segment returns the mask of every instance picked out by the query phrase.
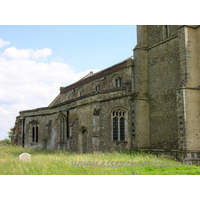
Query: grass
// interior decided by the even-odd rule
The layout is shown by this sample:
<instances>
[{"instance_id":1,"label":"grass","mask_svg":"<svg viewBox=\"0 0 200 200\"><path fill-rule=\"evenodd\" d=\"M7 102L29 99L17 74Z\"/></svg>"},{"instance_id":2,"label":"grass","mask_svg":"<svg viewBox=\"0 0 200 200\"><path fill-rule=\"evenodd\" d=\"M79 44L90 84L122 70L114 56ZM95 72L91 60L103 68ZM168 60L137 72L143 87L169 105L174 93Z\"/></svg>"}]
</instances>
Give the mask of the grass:
<instances>
[{"instance_id":1,"label":"grass","mask_svg":"<svg viewBox=\"0 0 200 200\"><path fill-rule=\"evenodd\" d=\"M120 166L121 162L127 163L128 161L131 163L132 158L135 163L153 162L154 166L156 158L159 163L165 162L165 166L167 163L173 166L175 161L171 158L159 157L153 154L140 152L136 151L132 152L121 152L105 153L83 154L78 154L66 152L46 150L36 150L28 149L16 146L6 145L0 144L0 174L3 175L196 175L200 174L200 166L193 165L188 168L186 164L184 167L180 166L170 167L161 167L158 165L155 167L137 167L133 165L132 167L107 167L108 166L107 162L110 161L110 166L112 160L114 164L119 161L118 166ZM79 161L86 162L90 161L96 163L98 160L98 167L80 167L72 167L71 161L78 163ZM25 152L31 154L31 163L23 163L19 161L19 155ZM104 160L106 166L104 167L99 167ZM129 162L127 165L130 166Z\"/></svg>"}]
</instances>

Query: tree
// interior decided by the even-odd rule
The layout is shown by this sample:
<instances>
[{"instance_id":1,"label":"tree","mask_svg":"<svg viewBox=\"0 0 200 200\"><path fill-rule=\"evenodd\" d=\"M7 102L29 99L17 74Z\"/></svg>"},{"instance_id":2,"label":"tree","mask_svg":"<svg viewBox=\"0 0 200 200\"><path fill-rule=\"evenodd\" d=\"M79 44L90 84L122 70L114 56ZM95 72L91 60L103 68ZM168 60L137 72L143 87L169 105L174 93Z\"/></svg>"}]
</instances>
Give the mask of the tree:
<instances>
[{"instance_id":1,"label":"tree","mask_svg":"<svg viewBox=\"0 0 200 200\"><path fill-rule=\"evenodd\" d=\"M8 138L11 142L11 138L13 134L14 128L11 127L9 132L8 133Z\"/></svg>"}]
</instances>

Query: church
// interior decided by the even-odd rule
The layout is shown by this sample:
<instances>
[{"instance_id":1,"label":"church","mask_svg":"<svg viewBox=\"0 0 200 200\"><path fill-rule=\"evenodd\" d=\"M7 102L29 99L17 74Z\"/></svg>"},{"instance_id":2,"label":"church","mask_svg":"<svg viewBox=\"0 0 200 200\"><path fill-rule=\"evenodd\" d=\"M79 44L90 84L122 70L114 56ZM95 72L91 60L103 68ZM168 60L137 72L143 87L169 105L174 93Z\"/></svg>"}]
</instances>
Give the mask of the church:
<instances>
[{"instance_id":1,"label":"church","mask_svg":"<svg viewBox=\"0 0 200 200\"><path fill-rule=\"evenodd\" d=\"M165 154L173 156L179 159L187 158L194 160L200 158L200 65L198 68L198 59L200 59L200 26L196 25L139 25L137 28L137 44L133 50L133 56L96 73L91 72L79 81L65 87L60 87L60 92L50 105L46 107L29 110L21 111L16 118L12 143L30 148L39 148L59 150L81 153L88 153L97 151L106 152L124 149L129 150L137 148L146 151L150 150L158 154Z\"/></svg>"}]
</instances>

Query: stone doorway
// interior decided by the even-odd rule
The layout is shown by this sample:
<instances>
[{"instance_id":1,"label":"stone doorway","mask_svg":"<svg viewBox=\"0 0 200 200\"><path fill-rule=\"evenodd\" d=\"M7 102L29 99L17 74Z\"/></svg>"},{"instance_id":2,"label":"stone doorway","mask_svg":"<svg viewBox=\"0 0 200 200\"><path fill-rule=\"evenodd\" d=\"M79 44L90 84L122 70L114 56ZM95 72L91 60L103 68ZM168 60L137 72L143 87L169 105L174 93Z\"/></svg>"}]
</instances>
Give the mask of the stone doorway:
<instances>
[{"instance_id":1,"label":"stone doorway","mask_svg":"<svg viewBox=\"0 0 200 200\"><path fill-rule=\"evenodd\" d=\"M87 153L88 151L88 132L86 127L84 126L83 125L80 129L79 136L79 153Z\"/></svg>"}]
</instances>

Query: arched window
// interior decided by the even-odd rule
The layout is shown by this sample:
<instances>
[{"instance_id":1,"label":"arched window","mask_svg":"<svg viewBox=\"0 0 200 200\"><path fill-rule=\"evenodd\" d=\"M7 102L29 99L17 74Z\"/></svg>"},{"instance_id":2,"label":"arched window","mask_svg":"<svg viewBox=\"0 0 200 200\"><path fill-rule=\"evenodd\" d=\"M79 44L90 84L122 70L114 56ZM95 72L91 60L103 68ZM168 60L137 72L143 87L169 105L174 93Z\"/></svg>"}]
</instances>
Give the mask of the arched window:
<instances>
[{"instance_id":1,"label":"arched window","mask_svg":"<svg viewBox=\"0 0 200 200\"><path fill-rule=\"evenodd\" d=\"M58 117L57 119L58 127L58 131L59 131L58 135L60 142L66 142L69 137L70 137L69 132L69 112L67 109L67 115L65 115L61 112Z\"/></svg>"},{"instance_id":2,"label":"arched window","mask_svg":"<svg viewBox=\"0 0 200 200\"><path fill-rule=\"evenodd\" d=\"M96 85L95 88L96 91L100 91L100 85Z\"/></svg>"},{"instance_id":3,"label":"arched window","mask_svg":"<svg viewBox=\"0 0 200 200\"><path fill-rule=\"evenodd\" d=\"M39 132L39 123L38 122L34 120L35 121L33 121L30 123L31 127L30 139L31 137L30 141L33 143L38 143L39 139L39 134L38 136Z\"/></svg>"},{"instance_id":4,"label":"arched window","mask_svg":"<svg viewBox=\"0 0 200 200\"><path fill-rule=\"evenodd\" d=\"M100 91L100 86L99 82L95 82L93 85L93 91L96 92Z\"/></svg>"},{"instance_id":5,"label":"arched window","mask_svg":"<svg viewBox=\"0 0 200 200\"><path fill-rule=\"evenodd\" d=\"M71 94L67 93L66 98L67 101L70 100L70 95Z\"/></svg>"},{"instance_id":6,"label":"arched window","mask_svg":"<svg viewBox=\"0 0 200 200\"><path fill-rule=\"evenodd\" d=\"M117 77L115 80L116 84L116 87L121 87L122 84L121 77Z\"/></svg>"},{"instance_id":7,"label":"arched window","mask_svg":"<svg viewBox=\"0 0 200 200\"><path fill-rule=\"evenodd\" d=\"M78 91L77 96L79 97L83 96L83 88L79 88Z\"/></svg>"},{"instance_id":8,"label":"arched window","mask_svg":"<svg viewBox=\"0 0 200 200\"><path fill-rule=\"evenodd\" d=\"M124 114L126 114L124 110L119 109L112 111L112 120L113 128L112 126L113 134L113 141L125 141L125 119L126 115Z\"/></svg>"}]
</instances>

